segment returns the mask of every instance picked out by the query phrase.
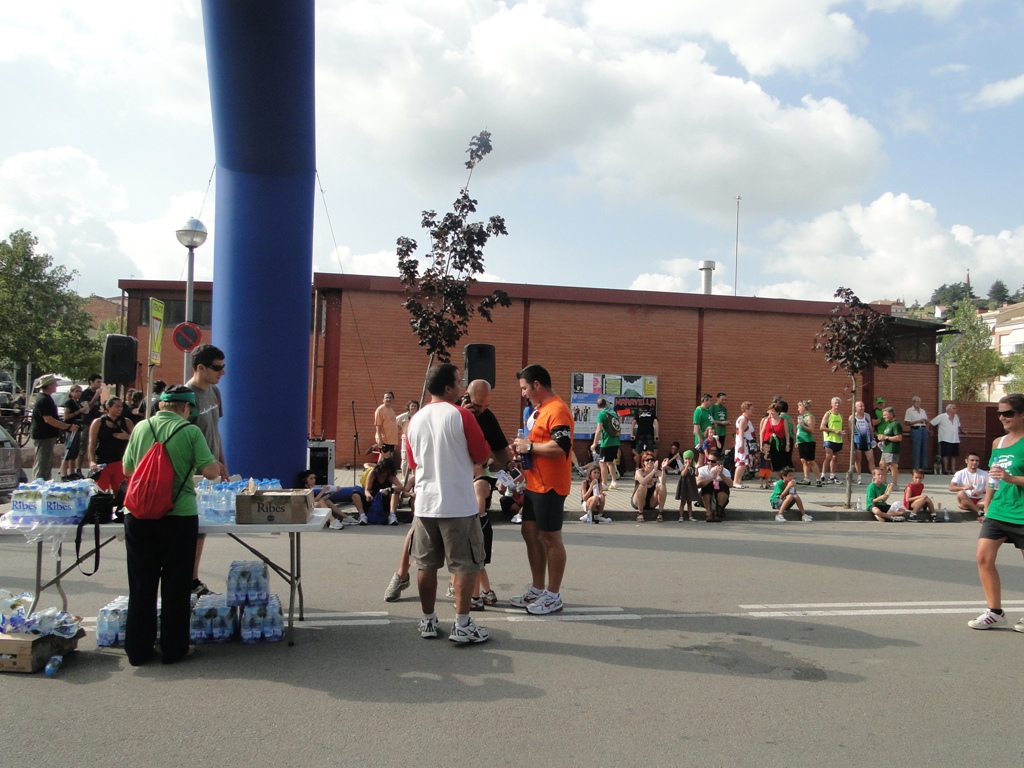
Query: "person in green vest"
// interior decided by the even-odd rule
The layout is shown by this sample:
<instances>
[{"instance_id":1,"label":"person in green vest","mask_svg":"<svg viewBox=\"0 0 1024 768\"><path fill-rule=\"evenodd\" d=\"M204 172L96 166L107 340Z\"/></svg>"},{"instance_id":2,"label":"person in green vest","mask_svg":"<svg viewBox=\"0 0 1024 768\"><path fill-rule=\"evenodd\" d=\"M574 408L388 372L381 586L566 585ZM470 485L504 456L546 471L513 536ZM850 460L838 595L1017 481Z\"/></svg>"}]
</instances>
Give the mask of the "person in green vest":
<instances>
[{"instance_id":1,"label":"person in green vest","mask_svg":"<svg viewBox=\"0 0 1024 768\"><path fill-rule=\"evenodd\" d=\"M840 412L841 398L833 397L831 401L831 408L823 416L819 427L823 434L824 459L822 465L822 477L826 482L841 483L835 473L837 464L836 455L843 449L844 419Z\"/></svg>"}]
</instances>

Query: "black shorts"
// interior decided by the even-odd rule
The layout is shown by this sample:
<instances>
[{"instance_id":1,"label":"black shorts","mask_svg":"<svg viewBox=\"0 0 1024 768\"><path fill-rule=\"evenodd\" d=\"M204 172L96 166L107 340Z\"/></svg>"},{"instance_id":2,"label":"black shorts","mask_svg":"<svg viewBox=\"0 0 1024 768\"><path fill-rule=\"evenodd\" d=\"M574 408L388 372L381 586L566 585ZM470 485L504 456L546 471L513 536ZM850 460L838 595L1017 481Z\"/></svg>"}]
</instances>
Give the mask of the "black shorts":
<instances>
[{"instance_id":1,"label":"black shorts","mask_svg":"<svg viewBox=\"0 0 1024 768\"><path fill-rule=\"evenodd\" d=\"M872 450L871 438L854 437L854 450L858 451L867 452Z\"/></svg>"},{"instance_id":2,"label":"black shorts","mask_svg":"<svg viewBox=\"0 0 1024 768\"><path fill-rule=\"evenodd\" d=\"M598 452L601 462L606 462L615 463L617 459L620 446L615 446L601 447Z\"/></svg>"},{"instance_id":3,"label":"black shorts","mask_svg":"<svg viewBox=\"0 0 1024 768\"><path fill-rule=\"evenodd\" d=\"M940 441L939 444L940 452L940 456L946 458L959 456L959 450L960 444Z\"/></svg>"},{"instance_id":4,"label":"black shorts","mask_svg":"<svg viewBox=\"0 0 1024 768\"><path fill-rule=\"evenodd\" d=\"M810 462L815 461L816 443L812 441L808 442L798 442L797 444L799 459Z\"/></svg>"},{"instance_id":5,"label":"black shorts","mask_svg":"<svg viewBox=\"0 0 1024 768\"><path fill-rule=\"evenodd\" d=\"M633 451L636 453L641 453L645 451L655 451L655 440L654 435L646 434L644 435L637 435L634 440L633 447Z\"/></svg>"},{"instance_id":6,"label":"black shorts","mask_svg":"<svg viewBox=\"0 0 1024 768\"><path fill-rule=\"evenodd\" d=\"M1024 550L1024 525L1018 525L997 520L995 520L988 516L986 516L979 533L979 539L989 539L996 540L1003 539L1012 544L1018 549Z\"/></svg>"},{"instance_id":7,"label":"black shorts","mask_svg":"<svg viewBox=\"0 0 1024 768\"><path fill-rule=\"evenodd\" d=\"M657 508L651 504L657 491L657 485L647 488L647 492L644 504L644 510L652 510ZM638 509L632 497L630 500L630 504L633 509Z\"/></svg>"},{"instance_id":8,"label":"black shorts","mask_svg":"<svg viewBox=\"0 0 1024 768\"><path fill-rule=\"evenodd\" d=\"M526 490L524 494L524 501L522 510L523 522L536 522L538 529L545 532L556 532L562 530L565 497L558 494L553 490L543 493Z\"/></svg>"}]
</instances>

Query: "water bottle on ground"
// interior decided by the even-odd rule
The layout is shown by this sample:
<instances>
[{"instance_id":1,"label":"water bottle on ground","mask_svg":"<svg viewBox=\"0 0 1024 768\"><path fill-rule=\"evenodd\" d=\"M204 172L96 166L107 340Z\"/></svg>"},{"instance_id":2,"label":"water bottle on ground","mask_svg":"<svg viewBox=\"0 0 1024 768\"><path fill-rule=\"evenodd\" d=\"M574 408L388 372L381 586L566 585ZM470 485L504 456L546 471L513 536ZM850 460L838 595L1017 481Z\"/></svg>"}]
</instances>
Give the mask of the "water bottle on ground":
<instances>
[{"instance_id":1,"label":"water bottle on ground","mask_svg":"<svg viewBox=\"0 0 1024 768\"><path fill-rule=\"evenodd\" d=\"M53 655L46 665L44 671L46 675L51 677L57 673L62 665L63 659L63 655Z\"/></svg>"}]
</instances>

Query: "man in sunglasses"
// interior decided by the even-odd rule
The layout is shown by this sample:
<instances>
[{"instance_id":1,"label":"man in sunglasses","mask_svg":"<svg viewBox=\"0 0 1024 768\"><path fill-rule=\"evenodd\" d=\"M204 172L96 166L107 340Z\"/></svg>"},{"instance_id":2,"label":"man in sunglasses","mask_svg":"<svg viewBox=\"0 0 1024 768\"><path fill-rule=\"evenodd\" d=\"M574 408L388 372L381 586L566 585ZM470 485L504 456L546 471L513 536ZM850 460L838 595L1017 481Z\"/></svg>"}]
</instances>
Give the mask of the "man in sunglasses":
<instances>
[{"instance_id":1,"label":"man in sunglasses","mask_svg":"<svg viewBox=\"0 0 1024 768\"><path fill-rule=\"evenodd\" d=\"M706 452L706 463L699 469L697 479L698 490L702 498L706 515L706 522L722 522L725 508L728 504L730 491L733 483L731 473L721 465L719 452L713 450Z\"/></svg>"},{"instance_id":2,"label":"man in sunglasses","mask_svg":"<svg viewBox=\"0 0 1024 768\"><path fill-rule=\"evenodd\" d=\"M193 374L186 385L195 395L197 415L190 420L198 426L203 435L212 454L220 464L223 480L227 480L229 475L219 430L219 421L223 414L222 399L218 384L224 374L225 364L223 351L211 344L202 344L194 349L191 354L191 363ZM205 534L200 534L197 540L196 555L193 576L193 593L199 596L210 592L198 575L205 538Z\"/></svg>"}]
</instances>

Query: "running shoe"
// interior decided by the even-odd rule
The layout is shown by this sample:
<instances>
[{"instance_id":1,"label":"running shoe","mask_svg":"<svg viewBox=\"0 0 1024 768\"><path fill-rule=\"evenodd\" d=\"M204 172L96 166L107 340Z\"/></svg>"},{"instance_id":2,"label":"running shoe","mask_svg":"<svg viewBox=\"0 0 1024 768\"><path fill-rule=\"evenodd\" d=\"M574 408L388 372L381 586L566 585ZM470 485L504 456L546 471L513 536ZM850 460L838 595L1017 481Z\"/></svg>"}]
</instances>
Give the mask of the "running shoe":
<instances>
[{"instance_id":1,"label":"running shoe","mask_svg":"<svg viewBox=\"0 0 1024 768\"><path fill-rule=\"evenodd\" d=\"M522 608L526 608L544 594L543 591L537 591L531 584L524 593L510 597L509 602L512 607Z\"/></svg>"},{"instance_id":2,"label":"running shoe","mask_svg":"<svg viewBox=\"0 0 1024 768\"><path fill-rule=\"evenodd\" d=\"M800 480L796 481L796 484L801 485L808 486L812 485L810 479L805 478ZM735 485L734 483L734 487L738 487Z\"/></svg>"},{"instance_id":3,"label":"running shoe","mask_svg":"<svg viewBox=\"0 0 1024 768\"><path fill-rule=\"evenodd\" d=\"M817 479L815 483L816 487L822 487L823 483L823 481L820 477L819 479Z\"/></svg>"},{"instance_id":4,"label":"running shoe","mask_svg":"<svg viewBox=\"0 0 1024 768\"><path fill-rule=\"evenodd\" d=\"M609 490L615 490L618 488L617 483L615 480L611 481L608 487Z\"/></svg>"},{"instance_id":5,"label":"running shoe","mask_svg":"<svg viewBox=\"0 0 1024 768\"><path fill-rule=\"evenodd\" d=\"M393 602L398 600L401 593L410 586L410 578L408 575L404 580L400 578L398 573L395 573L391 579L387 588L384 594L385 601L389 602Z\"/></svg>"},{"instance_id":6,"label":"running shoe","mask_svg":"<svg viewBox=\"0 0 1024 768\"><path fill-rule=\"evenodd\" d=\"M446 592L445 596L450 599L454 599L456 595L455 596L455 591L453 585L449 582Z\"/></svg>"},{"instance_id":7,"label":"running shoe","mask_svg":"<svg viewBox=\"0 0 1024 768\"><path fill-rule=\"evenodd\" d=\"M585 514L579 518L580 523L592 524L594 521L590 514Z\"/></svg>"},{"instance_id":8,"label":"running shoe","mask_svg":"<svg viewBox=\"0 0 1024 768\"><path fill-rule=\"evenodd\" d=\"M498 601L495 593L492 589L485 592L482 592L481 597L485 605L492 606L496 605Z\"/></svg>"},{"instance_id":9,"label":"running shoe","mask_svg":"<svg viewBox=\"0 0 1024 768\"><path fill-rule=\"evenodd\" d=\"M813 521L813 517L807 514L803 514L801 518L802 523L803 522L811 522Z\"/></svg>"},{"instance_id":10,"label":"running shoe","mask_svg":"<svg viewBox=\"0 0 1024 768\"><path fill-rule=\"evenodd\" d=\"M612 518L599 514L595 514L593 518L594 523L612 523Z\"/></svg>"},{"instance_id":11,"label":"running shoe","mask_svg":"<svg viewBox=\"0 0 1024 768\"><path fill-rule=\"evenodd\" d=\"M521 513L516 513L511 519L511 523L518 525L523 522Z\"/></svg>"},{"instance_id":12,"label":"running shoe","mask_svg":"<svg viewBox=\"0 0 1024 768\"><path fill-rule=\"evenodd\" d=\"M1024 616L1014 625L1013 629L1014 631L1024 633Z\"/></svg>"},{"instance_id":13,"label":"running shoe","mask_svg":"<svg viewBox=\"0 0 1024 768\"><path fill-rule=\"evenodd\" d=\"M555 596L545 591L542 595L526 607L527 612L533 615L545 615L561 611L564 607L560 596Z\"/></svg>"},{"instance_id":14,"label":"running shoe","mask_svg":"<svg viewBox=\"0 0 1024 768\"><path fill-rule=\"evenodd\" d=\"M399 523L397 516L394 512L389 514L387 524L390 526L398 525Z\"/></svg>"},{"instance_id":15,"label":"running shoe","mask_svg":"<svg viewBox=\"0 0 1024 768\"><path fill-rule=\"evenodd\" d=\"M787 521L783 514L780 513L775 516L774 520L777 522L785 523Z\"/></svg>"},{"instance_id":16,"label":"running shoe","mask_svg":"<svg viewBox=\"0 0 1024 768\"><path fill-rule=\"evenodd\" d=\"M454 624L450 635L448 639L453 642L461 644L481 643L486 642L489 638L489 634L486 629L477 627L471 619L469 624L464 627L459 626L457 622Z\"/></svg>"},{"instance_id":17,"label":"running shoe","mask_svg":"<svg viewBox=\"0 0 1024 768\"><path fill-rule=\"evenodd\" d=\"M891 522L905 522L906 518L903 516L894 516L890 518Z\"/></svg>"},{"instance_id":18,"label":"running shoe","mask_svg":"<svg viewBox=\"0 0 1024 768\"><path fill-rule=\"evenodd\" d=\"M435 617L421 619L419 623L419 631L422 638L427 639L436 638L438 635L438 623L436 615Z\"/></svg>"},{"instance_id":19,"label":"running shoe","mask_svg":"<svg viewBox=\"0 0 1024 768\"><path fill-rule=\"evenodd\" d=\"M476 597L471 597L471 601L470 608L471 611L481 611L485 610L485 604L482 596L478 596Z\"/></svg>"},{"instance_id":20,"label":"running shoe","mask_svg":"<svg viewBox=\"0 0 1024 768\"><path fill-rule=\"evenodd\" d=\"M360 513L358 520L358 525L364 526L369 524L368 520L365 513Z\"/></svg>"},{"instance_id":21,"label":"running shoe","mask_svg":"<svg viewBox=\"0 0 1024 768\"><path fill-rule=\"evenodd\" d=\"M1004 614L998 614L987 608L982 614L975 619L968 622L968 626L973 629L983 630L991 628L995 626L1008 623ZM1022 621L1013 627L1017 631L1024 631L1022 628Z\"/></svg>"},{"instance_id":22,"label":"running shoe","mask_svg":"<svg viewBox=\"0 0 1024 768\"><path fill-rule=\"evenodd\" d=\"M192 585L191 594L197 597L201 597L208 594L213 594L212 590L209 589L205 583L198 579L194 579Z\"/></svg>"},{"instance_id":23,"label":"running shoe","mask_svg":"<svg viewBox=\"0 0 1024 768\"><path fill-rule=\"evenodd\" d=\"M334 517L330 522L328 527L333 530L343 530L344 526L342 521Z\"/></svg>"}]
</instances>

